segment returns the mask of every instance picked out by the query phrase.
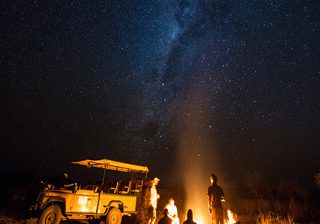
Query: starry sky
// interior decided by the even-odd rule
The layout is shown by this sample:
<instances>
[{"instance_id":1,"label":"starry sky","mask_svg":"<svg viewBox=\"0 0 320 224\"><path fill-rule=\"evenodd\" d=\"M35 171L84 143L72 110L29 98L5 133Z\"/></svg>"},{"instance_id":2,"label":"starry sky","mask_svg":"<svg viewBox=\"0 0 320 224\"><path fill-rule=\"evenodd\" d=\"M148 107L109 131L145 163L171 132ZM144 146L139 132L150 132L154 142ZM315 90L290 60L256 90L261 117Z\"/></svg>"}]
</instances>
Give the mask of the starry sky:
<instances>
[{"instance_id":1,"label":"starry sky","mask_svg":"<svg viewBox=\"0 0 320 224\"><path fill-rule=\"evenodd\" d=\"M3 161L2 173L12 170L32 170L38 173L61 173L69 161L104 158L148 165L152 175L157 175L163 180L187 175L191 167L204 165L204 169L209 172L218 172L223 178L241 181L244 176L258 171L271 180L292 179L313 182L312 177L320 168L320 17L320 3L315 0L298 1L290 0L233 1L229 0L132 0L48 1L13 1L1 1L0 70L1 157Z\"/></svg>"}]
</instances>

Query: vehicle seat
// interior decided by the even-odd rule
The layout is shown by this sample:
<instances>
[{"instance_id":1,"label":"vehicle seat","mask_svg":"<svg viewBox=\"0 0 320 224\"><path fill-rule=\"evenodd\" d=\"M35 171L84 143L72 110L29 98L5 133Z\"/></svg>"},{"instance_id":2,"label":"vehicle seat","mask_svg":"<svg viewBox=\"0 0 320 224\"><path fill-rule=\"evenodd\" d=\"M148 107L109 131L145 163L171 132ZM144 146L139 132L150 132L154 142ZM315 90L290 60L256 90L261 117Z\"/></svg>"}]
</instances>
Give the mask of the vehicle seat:
<instances>
[{"instance_id":1,"label":"vehicle seat","mask_svg":"<svg viewBox=\"0 0 320 224\"><path fill-rule=\"evenodd\" d=\"M118 180L115 187L111 187L110 190L113 191L114 194L117 194L119 190L120 184L120 183Z\"/></svg>"},{"instance_id":2,"label":"vehicle seat","mask_svg":"<svg viewBox=\"0 0 320 224\"><path fill-rule=\"evenodd\" d=\"M125 185L123 189L123 190L118 193L122 194L129 194L129 193L131 189L132 183L131 179L126 187Z\"/></svg>"},{"instance_id":3,"label":"vehicle seat","mask_svg":"<svg viewBox=\"0 0 320 224\"><path fill-rule=\"evenodd\" d=\"M143 185L143 180L136 180L134 184L134 188L130 191L133 193L138 193L142 191Z\"/></svg>"}]
</instances>

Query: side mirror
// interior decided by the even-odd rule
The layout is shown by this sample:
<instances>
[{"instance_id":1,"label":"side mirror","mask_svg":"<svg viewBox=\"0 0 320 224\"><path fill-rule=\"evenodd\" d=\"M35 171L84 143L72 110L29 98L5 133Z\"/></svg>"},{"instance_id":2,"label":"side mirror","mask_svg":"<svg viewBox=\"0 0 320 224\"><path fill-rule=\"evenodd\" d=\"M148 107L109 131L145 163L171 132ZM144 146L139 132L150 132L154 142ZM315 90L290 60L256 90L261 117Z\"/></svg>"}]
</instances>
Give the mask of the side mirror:
<instances>
[{"instance_id":1,"label":"side mirror","mask_svg":"<svg viewBox=\"0 0 320 224\"><path fill-rule=\"evenodd\" d=\"M96 186L94 192L96 193L100 193L101 191L100 187Z\"/></svg>"}]
</instances>

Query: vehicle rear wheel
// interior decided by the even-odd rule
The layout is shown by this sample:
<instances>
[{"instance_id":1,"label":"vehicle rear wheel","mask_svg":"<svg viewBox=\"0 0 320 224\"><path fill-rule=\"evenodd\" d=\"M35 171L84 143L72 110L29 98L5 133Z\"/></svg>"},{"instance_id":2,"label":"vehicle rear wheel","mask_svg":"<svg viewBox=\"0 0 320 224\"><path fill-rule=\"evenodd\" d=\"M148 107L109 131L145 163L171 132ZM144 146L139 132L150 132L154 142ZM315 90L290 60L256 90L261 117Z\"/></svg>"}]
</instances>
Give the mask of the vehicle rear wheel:
<instances>
[{"instance_id":1,"label":"vehicle rear wheel","mask_svg":"<svg viewBox=\"0 0 320 224\"><path fill-rule=\"evenodd\" d=\"M48 206L42 213L39 219L38 224L59 224L61 220L62 217L61 210L60 206L56 205L50 205L52 206Z\"/></svg>"},{"instance_id":2,"label":"vehicle rear wheel","mask_svg":"<svg viewBox=\"0 0 320 224\"><path fill-rule=\"evenodd\" d=\"M105 224L121 224L122 219L122 215L121 211L117 208L111 208L111 209L108 213L105 219Z\"/></svg>"}]
</instances>

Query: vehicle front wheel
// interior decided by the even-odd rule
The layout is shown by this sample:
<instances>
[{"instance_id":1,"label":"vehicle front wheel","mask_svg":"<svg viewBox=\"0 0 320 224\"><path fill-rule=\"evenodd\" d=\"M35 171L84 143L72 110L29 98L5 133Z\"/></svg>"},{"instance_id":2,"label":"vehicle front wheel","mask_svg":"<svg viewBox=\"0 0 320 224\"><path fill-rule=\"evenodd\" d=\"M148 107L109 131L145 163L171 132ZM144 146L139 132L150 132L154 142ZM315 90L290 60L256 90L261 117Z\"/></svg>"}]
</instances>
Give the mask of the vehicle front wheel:
<instances>
[{"instance_id":1,"label":"vehicle front wheel","mask_svg":"<svg viewBox=\"0 0 320 224\"><path fill-rule=\"evenodd\" d=\"M111 209L108 213L105 219L105 224L121 224L122 219L122 215L121 211L117 208L111 208Z\"/></svg>"},{"instance_id":2,"label":"vehicle front wheel","mask_svg":"<svg viewBox=\"0 0 320 224\"><path fill-rule=\"evenodd\" d=\"M42 213L39 219L38 224L59 224L61 220L62 217L61 210L60 206L56 205L50 205L52 206L48 206Z\"/></svg>"}]
</instances>

